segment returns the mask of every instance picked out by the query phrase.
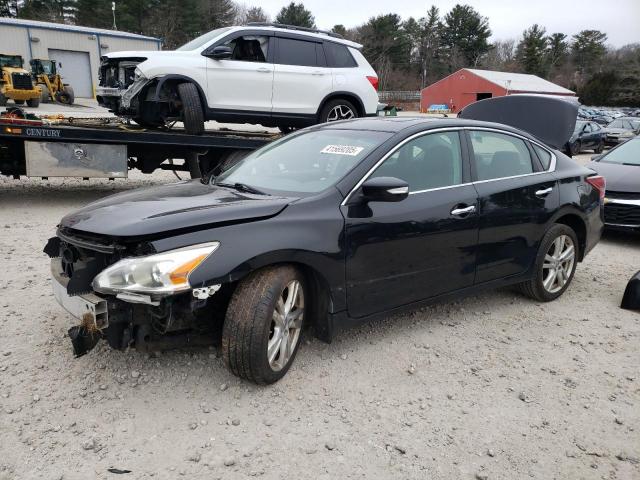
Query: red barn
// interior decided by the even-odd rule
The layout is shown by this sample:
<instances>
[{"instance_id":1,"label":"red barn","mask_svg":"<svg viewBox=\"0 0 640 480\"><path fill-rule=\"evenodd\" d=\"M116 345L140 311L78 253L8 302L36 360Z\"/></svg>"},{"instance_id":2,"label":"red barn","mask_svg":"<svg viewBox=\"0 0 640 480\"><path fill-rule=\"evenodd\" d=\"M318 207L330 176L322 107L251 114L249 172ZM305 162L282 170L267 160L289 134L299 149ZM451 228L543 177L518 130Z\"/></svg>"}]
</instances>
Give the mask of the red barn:
<instances>
[{"instance_id":1,"label":"red barn","mask_svg":"<svg viewBox=\"0 0 640 480\"><path fill-rule=\"evenodd\" d=\"M426 112L431 105L447 105L451 111L457 112L469 104L483 99L514 94L537 94L552 95L562 97L573 97L577 100L574 92L534 75L473 69L464 68L454 73L425 88L421 92L421 111Z\"/></svg>"}]
</instances>

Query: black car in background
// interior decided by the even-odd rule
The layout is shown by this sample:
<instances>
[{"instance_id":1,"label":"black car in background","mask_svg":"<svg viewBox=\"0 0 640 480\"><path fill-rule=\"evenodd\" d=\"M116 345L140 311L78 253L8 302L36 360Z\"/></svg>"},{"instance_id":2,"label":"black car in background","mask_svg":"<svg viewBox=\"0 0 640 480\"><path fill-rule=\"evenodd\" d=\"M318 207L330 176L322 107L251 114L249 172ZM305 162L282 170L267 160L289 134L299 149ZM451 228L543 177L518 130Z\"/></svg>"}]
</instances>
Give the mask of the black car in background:
<instances>
[{"instance_id":1,"label":"black car in background","mask_svg":"<svg viewBox=\"0 0 640 480\"><path fill-rule=\"evenodd\" d=\"M602 153L605 145L605 131L598 123L590 121L578 120L576 123L574 131L569 141L569 149L572 155L576 155L580 153L584 150L592 150L596 153Z\"/></svg>"},{"instance_id":2,"label":"black car in background","mask_svg":"<svg viewBox=\"0 0 640 480\"><path fill-rule=\"evenodd\" d=\"M312 326L317 337L329 342L338 328L435 302L455 299L483 289L514 285L536 301L552 301L564 293L572 281L577 265L598 242L603 227L604 179L526 132L505 125L471 120L394 117L335 122L312 127L289 135L258 150L207 183L195 180L115 194L65 216L44 250L49 256L56 299L83 323L70 331L77 354L83 354L101 337L116 349L147 348L217 326L221 331L223 359L234 374L260 384L276 382L287 372L298 350L303 325ZM543 122L552 134L569 122L550 111L550 121ZM557 147L565 144L569 130L554 142Z\"/></svg>"},{"instance_id":3,"label":"black car in background","mask_svg":"<svg viewBox=\"0 0 640 480\"><path fill-rule=\"evenodd\" d=\"M614 146L624 142L634 137L640 133L640 118L632 117L620 117L607 124L605 142L607 146Z\"/></svg>"},{"instance_id":4,"label":"black car in background","mask_svg":"<svg viewBox=\"0 0 640 480\"><path fill-rule=\"evenodd\" d=\"M613 149L603 155L595 156L588 166L606 178L606 196L604 202L605 225L607 228L640 231L640 137L635 137Z\"/></svg>"}]
</instances>

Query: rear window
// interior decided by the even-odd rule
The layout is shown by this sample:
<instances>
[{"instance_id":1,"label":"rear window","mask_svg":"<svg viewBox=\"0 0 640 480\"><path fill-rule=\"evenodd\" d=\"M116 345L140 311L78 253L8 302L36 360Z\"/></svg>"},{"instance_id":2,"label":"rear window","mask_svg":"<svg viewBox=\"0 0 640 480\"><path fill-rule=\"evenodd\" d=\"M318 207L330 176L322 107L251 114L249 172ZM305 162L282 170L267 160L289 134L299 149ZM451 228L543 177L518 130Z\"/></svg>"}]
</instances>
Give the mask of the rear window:
<instances>
[{"instance_id":1,"label":"rear window","mask_svg":"<svg viewBox=\"0 0 640 480\"><path fill-rule=\"evenodd\" d=\"M300 40L285 38L278 38L278 45L276 61L275 63L283 65L310 66L318 66L316 51L316 43Z\"/></svg>"},{"instance_id":2,"label":"rear window","mask_svg":"<svg viewBox=\"0 0 640 480\"><path fill-rule=\"evenodd\" d=\"M324 45L328 66L334 68L350 68L358 66L347 46L330 42L326 42Z\"/></svg>"}]
</instances>

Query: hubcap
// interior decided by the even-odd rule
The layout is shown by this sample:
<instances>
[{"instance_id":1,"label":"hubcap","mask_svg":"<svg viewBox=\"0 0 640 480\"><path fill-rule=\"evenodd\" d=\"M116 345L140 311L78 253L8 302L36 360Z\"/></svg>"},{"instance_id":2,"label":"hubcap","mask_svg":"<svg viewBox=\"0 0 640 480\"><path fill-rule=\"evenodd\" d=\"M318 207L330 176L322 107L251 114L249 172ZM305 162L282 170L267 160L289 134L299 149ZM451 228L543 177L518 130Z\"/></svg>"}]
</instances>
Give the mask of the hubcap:
<instances>
[{"instance_id":1,"label":"hubcap","mask_svg":"<svg viewBox=\"0 0 640 480\"><path fill-rule=\"evenodd\" d=\"M351 108L345 105L337 105L330 111L327 117L327 122L350 119L355 117L355 115Z\"/></svg>"},{"instance_id":2,"label":"hubcap","mask_svg":"<svg viewBox=\"0 0 640 480\"><path fill-rule=\"evenodd\" d=\"M296 347L300 335L304 312L304 295L302 287L299 281L293 280L284 288L277 302L273 313L267 349L267 356L269 364L273 371L279 371L287 365Z\"/></svg>"},{"instance_id":3,"label":"hubcap","mask_svg":"<svg viewBox=\"0 0 640 480\"><path fill-rule=\"evenodd\" d=\"M546 254L543 266L543 287L550 293L555 293L561 290L568 282L575 262L575 246L572 238L566 235L561 235L554 240Z\"/></svg>"}]
</instances>

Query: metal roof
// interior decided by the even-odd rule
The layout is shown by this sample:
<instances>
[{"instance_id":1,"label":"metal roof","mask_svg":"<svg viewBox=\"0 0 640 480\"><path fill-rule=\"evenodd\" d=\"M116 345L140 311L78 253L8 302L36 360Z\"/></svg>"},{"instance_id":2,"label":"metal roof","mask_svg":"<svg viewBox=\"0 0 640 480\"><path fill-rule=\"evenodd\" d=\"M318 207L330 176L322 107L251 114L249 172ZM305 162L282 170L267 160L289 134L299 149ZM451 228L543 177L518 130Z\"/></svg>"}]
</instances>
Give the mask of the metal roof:
<instances>
[{"instance_id":1,"label":"metal roof","mask_svg":"<svg viewBox=\"0 0 640 480\"><path fill-rule=\"evenodd\" d=\"M473 69L464 69L486 80L510 91L517 92L548 93L570 95L575 95L575 92L560 86L537 76L528 74L492 71Z\"/></svg>"},{"instance_id":2,"label":"metal roof","mask_svg":"<svg viewBox=\"0 0 640 480\"><path fill-rule=\"evenodd\" d=\"M91 34L134 39L141 40L147 40L159 42L161 41L157 38L121 31L109 30L90 27L87 27L56 23L12 18L6 17L0 17L0 25L4 24L9 25L54 30Z\"/></svg>"}]
</instances>

